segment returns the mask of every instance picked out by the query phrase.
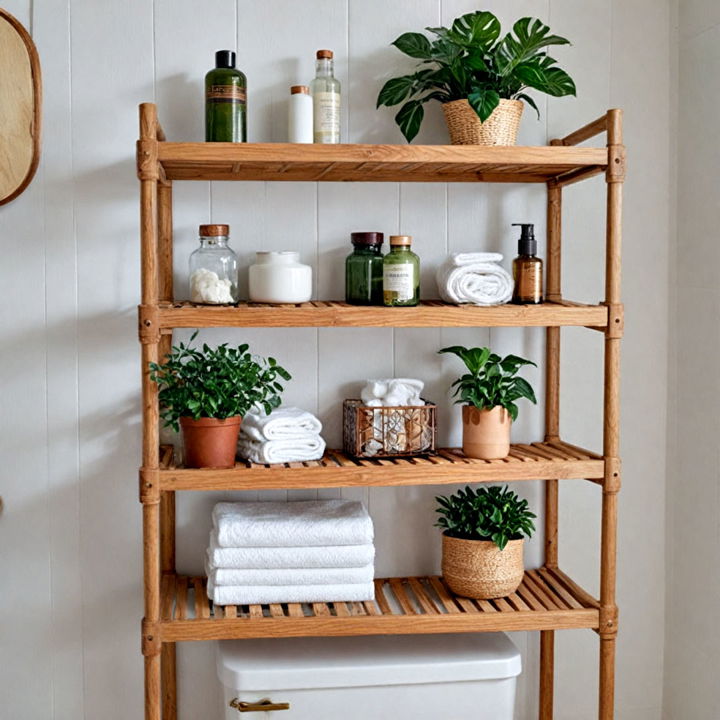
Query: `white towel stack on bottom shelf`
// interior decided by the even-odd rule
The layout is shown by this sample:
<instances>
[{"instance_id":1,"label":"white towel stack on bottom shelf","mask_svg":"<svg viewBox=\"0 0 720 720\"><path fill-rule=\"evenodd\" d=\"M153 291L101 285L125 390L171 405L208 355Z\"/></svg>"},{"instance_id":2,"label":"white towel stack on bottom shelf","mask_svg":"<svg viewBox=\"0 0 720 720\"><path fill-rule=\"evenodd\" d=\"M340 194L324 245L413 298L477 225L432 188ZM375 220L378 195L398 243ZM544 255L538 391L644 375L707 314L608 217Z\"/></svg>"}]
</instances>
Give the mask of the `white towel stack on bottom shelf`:
<instances>
[{"instance_id":1,"label":"white towel stack on bottom shelf","mask_svg":"<svg viewBox=\"0 0 720 720\"><path fill-rule=\"evenodd\" d=\"M273 603L360 602L374 599L374 553L372 521L361 502L342 500L320 501L227 503L218 503L213 510L213 524L207 556L208 595L217 605L244 605Z\"/></svg>"}]
</instances>

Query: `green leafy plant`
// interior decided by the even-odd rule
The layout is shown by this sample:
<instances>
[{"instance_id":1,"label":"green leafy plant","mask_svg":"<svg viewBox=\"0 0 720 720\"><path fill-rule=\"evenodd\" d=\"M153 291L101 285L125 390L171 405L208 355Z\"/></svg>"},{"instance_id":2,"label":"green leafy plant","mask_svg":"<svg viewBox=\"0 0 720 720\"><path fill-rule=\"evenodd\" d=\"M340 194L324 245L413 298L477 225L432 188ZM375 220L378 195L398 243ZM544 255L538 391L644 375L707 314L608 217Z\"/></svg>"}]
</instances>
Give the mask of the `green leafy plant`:
<instances>
[{"instance_id":1,"label":"green leafy plant","mask_svg":"<svg viewBox=\"0 0 720 720\"><path fill-rule=\"evenodd\" d=\"M181 343L173 348L162 364L149 363L150 378L160 386L159 397L161 408L161 416L167 426L179 431L179 419L186 416L195 419L206 417L222 419L237 416L243 416L255 405L262 406L267 414L280 405L280 397L283 387L277 379L291 380L290 374L271 357L266 360L248 353L248 344L242 344L235 348L229 347L226 342L214 349L205 344L199 349ZM197 331L191 337L190 344L197 335Z\"/></svg>"},{"instance_id":2,"label":"green leafy plant","mask_svg":"<svg viewBox=\"0 0 720 720\"><path fill-rule=\"evenodd\" d=\"M459 539L493 541L500 550L504 549L509 541L531 536L535 529L533 520L537 516L529 510L527 500L522 499L507 487L482 487L475 491L469 486L453 495L435 497L438 504L436 511L440 516L435 526L444 529L444 534Z\"/></svg>"},{"instance_id":3,"label":"green leafy plant","mask_svg":"<svg viewBox=\"0 0 720 720\"><path fill-rule=\"evenodd\" d=\"M537 18L525 17L515 23L512 31L501 37L501 25L496 16L489 11L478 11L456 18L450 27L429 27L425 29L435 36L432 40L422 33L406 32L391 43L405 54L420 61L416 73L389 79L378 94L377 105L393 106L404 102L395 119L407 141L411 142L419 131L424 115L423 103L436 99L442 103L466 98L483 123L493 113L501 98L524 100L539 114L536 102L524 91L529 88L554 96L576 95L576 88L572 79L547 52L547 47L570 44L567 39L550 33L550 28Z\"/></svg>"},{"instance_id":4,"label":"green leafy plant","mask_svg":"<svg viewBox=\"0 0 720 720\"><path fill-rule=\"evenodd\" d=\"M533 362L511 354L503 358L491 352L490 348L467 348L460 346L453 346L440 349L439 354L447 353L454 354L463 361L469 371L451 384L455 389L453 396L459 396L455 403L465 403L480 409L491 409L500 405L507 410L513 421L517 419L518 409L515 401L524 397L533 403L537 403L533 387L524 379L516 375L521 367L528 365L536 366Z\"/></svg>"}]
</instances>

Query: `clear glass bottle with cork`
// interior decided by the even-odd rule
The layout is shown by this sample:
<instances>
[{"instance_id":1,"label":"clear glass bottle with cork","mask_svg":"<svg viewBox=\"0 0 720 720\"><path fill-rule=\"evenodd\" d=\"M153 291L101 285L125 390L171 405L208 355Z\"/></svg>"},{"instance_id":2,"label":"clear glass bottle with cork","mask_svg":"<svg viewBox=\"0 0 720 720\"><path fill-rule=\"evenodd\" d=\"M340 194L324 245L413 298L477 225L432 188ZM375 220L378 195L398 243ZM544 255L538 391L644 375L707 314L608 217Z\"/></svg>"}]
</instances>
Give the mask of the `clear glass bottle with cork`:
<instances>
[{"instance_id":1,"label":"clear glass bottle with cork","mask_svg":"<svg viewBox=\"0 0 720 720\"><path fill-rule=\"evenodd\" d=\"M383 305L388 306L406 307L418 305L420 297L420 259L411 249L412 237L407 235L394 235L389 237L390 251L383 259Z\"/></svg>"},{"instance_id":2,"label":"clear glass bottle with cork","mask_svg":"<svg viewBox=\"0 0 720 720\"><path fill-rule=\"evenodd\" d=\"M324 144L340 143L340 126L341 90L340 83L334 76L334 63L332 50L317 50L316 59L316 75L309 85L313 101L314 129L314 142Z\"/></svg>"},{"instance_id":3,"label":"clear glass bottle with cork","mask_svg":"<svg viewBox=\"0 0 720 720\"><path fill-rule=\"evenodd\" d=\"M534 234L534 225L527 223L514 223L513 226L521 226L521 235L518 242L518 255L513 261L513 269L514 289L512 302L518 304L538 304L543 302L543 261L537 257L537 244Z\"/></svg>"},{"instance_id":4,"label":"clear glass bottle with cork","mask_svg":"<svg viewBox=\"0 0 720 720\"><path fill-rule=\"evenodd\" d=\"M199 226L200 246L189 257L190 298L192 302L203 304L235 304L238 300L238 265L236 253L229 247L229 226L225 224L208 224Z\"/></svg>"}]
</instances>

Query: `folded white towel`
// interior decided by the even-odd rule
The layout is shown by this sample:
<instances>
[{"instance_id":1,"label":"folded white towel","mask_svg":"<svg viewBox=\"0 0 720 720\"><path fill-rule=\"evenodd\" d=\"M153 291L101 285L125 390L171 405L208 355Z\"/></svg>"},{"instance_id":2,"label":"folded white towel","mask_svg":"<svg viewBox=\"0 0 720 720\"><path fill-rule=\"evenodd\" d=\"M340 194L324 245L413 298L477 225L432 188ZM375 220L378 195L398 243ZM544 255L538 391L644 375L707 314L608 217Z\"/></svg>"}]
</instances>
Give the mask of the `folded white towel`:
<instances>
[{"instance_id":1,"label":"folded white towel","mask_svg":"<svg viewBox=\"0 0 720 720\"><path fill-rule=\"evenodd\" d=\"M372 582L374 575L374 568L372 564L358 568L325 568L303 569L235 569L215 568L206 564L206 573L212 580L213 586L282 586L305 585L336 585L366 583Z\"/></svg>"},{"instance_id":2,"label":"folded white towel","mask_svg":"<svg viewBox=\"0 0 720 720\"><path fill-rule=\"evenodd\" d=\"M388 407L409 406L420 406L425 404L420 395L424 387L424 381L410 378L390 378L377 380L367 380L360 394L361 398L366 405L375 407L384 406Z\"/></svg>"},{"instance_id":3,"label":"folded white towel","mask_svg":"<svg viewBox=\"0 0 720 720\"><path fill-rule=\"evenodd\" d=\"M298 568L302 569L325 568L357 568L372 564L375 556L374 544L295 547L233 547L223 548L218 545L215 530L210 534L210 545L207 552L209 563L216 568L259 569L271 569Z\"/></svg>"},{"instance_id":4,"label":"folded white towel","mask_svg":"<svg viewBox=\"0 0 720 720\"><path fill-rule=\"evenodd\" d=\"M298 438L304 438L308 435L319 435L322 430L322 425L318 419L309 412L296 407L280 407L275 409L268 415L255 411L251 411L244 416L241 429L250 439L260 442L267 440L284 440Z\"/></svg>"},{"instance_id":5,"label":"folded white towel","mask_svg":"<svg viewBox=\"0 0 720 720\"><path fill-rule=\"evenodd\" d=\"M458 253L450 256L438 269L436 277L439 291L443 300L454 304L469 303L484 306L489 306L507 303L512 298L513 286L512 277L498 264L504 256L497 253Z\"/></svg>"},{"instance_id":6,"label":"folded white towel","mask_svg":"<svg viewBox=\"0 0 720 720\"><path fill-rule=\"evenodd\" d=\"M210 579L208 585L208 595L217 605L240 605L278 603L346 602L374 601L374 586L373 582L353 584L288 586L214 586Z\"/></svg>"},{"instance_id":7,"label":"folded white towel","mask_svg":"<svg viewBox=\"0 0 720 720\"><path fill-rule=\"evenodd\" d=\"M309 435L279 440L268 440L260 442L250 439L241 431L238 441L238 452L239 456L257 464L296 462L315 460L322 458L326 447L325 441L318 435Z\"/></svg>"},{"instance_id":8,"label":"folded white towel","mask_svg":"<svg viewBox=\"0 0 720 720\"><path fill-rule=\"evenodd\" d=\"M217 503L213 510L213 522L216 530L218 544L222 547L294 547L344 545L360 545L373 543L373 527L371 518L361 502L338 499L286 502Z\"/></svg>"}]
</instances>

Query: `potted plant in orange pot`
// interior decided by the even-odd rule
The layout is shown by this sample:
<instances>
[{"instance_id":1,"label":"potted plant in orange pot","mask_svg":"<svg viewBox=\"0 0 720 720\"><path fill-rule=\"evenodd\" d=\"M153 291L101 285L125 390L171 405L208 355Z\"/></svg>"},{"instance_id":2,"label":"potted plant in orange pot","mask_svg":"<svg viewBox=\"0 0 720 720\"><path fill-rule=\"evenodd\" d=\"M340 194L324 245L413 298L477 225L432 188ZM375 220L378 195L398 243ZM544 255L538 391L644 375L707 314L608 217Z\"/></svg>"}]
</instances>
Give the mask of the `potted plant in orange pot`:
<instances>
[{"instance_id":1,"label":"potted plant in orange pot","mask_svg":"<svg viewBox=\"0 0 720 720\"><path fill-rule=\"evenodd\" d=\"M291 375L272 358L264 359L250 354L247 343L232 349L225 343L214 349L205 344L199 349L181 343L173 348L162 364L150 363L150 378L160 386L159 397L162 418L167 426L177 431L182 427L186 466L195 468L206 467L222 468L234 466L238 436L242 417L254 406L262 407L267 414L280 405L280 393L284 390L277 377L288 381ZM195 331L190 342L198 335Z\"/></svg>"},{"instance_id":2,"label":"potted plant in orange pot","mask_svg":"<svg viewBox=\"0 0 720 720\"><path fill-rule=\"evenodd\" d=\"M537 18L525 17L515 23L512 31L502 36L500 22L492 12L478 11L456 18L450 27L429 27L425 29L435 36L430 40L425 34L409 32L398 37L392 44L405 54L420 61L415 73L388 80L379 93L376 106L403 104L395 119L407 141L411 142L419 131L424 115L424 103L433 100L441 102L450 134L452 144L514 145L525 101L539 114L536 103L526 90L531 89L554 96L576 95L575 83L547 52L547 47L570 44L567 39L550 33L550 28Z\"/></svg>"},{"instance_id":3,"label":"potted plant in orange pot","mask_svg":"<svg viewBox=\"0 0 720 720\"><path fill-rule=\"evenodd\" d=\"M466 348L459 345L441 349L439 353L456 354L465 364L469 371L453 382L454 396L459 396L455 403L463 403L463 451L467 456L483 459L498 459L506 457L509 452L511 423L518 417L518 407L515 401L524 398L537 403L532 386L517 374L521 367L536 363L511 354L503 358L491 352L489 348Z\"/></svg>"},{"instance_id":4,"label":"potted plant in orange pot","mask_svg":"<svg viewBox=\"0 0 720 720\"><path fill-rule=\"evenodd\" d=\"M522 581L524 570L523 552L525 536L530 538L535 528L533 520L536 516L529 509L527 501L506 487L483 487L476 491L468 487L451 496L437 496L439 518L436 526L443 529L442 570L444 580L453 592L461 596L480 599L504 597L514 592Z\"/></svg>"}]
</instances>

